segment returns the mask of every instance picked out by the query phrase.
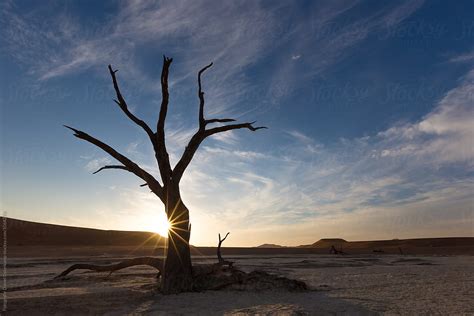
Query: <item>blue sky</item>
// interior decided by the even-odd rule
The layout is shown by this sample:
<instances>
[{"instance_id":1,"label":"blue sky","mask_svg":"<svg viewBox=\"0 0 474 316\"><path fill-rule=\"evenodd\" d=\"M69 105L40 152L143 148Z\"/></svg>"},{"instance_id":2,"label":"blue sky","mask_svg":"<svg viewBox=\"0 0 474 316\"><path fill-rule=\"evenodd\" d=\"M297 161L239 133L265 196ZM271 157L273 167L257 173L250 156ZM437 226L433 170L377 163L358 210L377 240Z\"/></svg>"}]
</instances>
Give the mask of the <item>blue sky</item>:
<instances>
[{"instance_id":1,"label":"blue sky","mask_svg":"<svg viewBox=\"0 0 474 316\"><path fill-rule=\"evenodd\" d=\"M215 66L203 76L207 116L233 117L243 121L257 121L270 129L252 133L244 129L217 136L204 142L182 181L182 197L190 209L193 226L192 244L213 246L218 232L232 231L227 244L249 246L265 243L295 245L311 243L323 237L340 237L352 240L447 236L474 236L473 216L474 164L473 132L474 70L474 3L470 1L241 1L99 1L4 1L1 6L0 32L1 172L1 210L9 216L29 220L109 229L152 230L158 218L163 217L163 206L132 175L114 171L91 175L98 167L114 161L101 151L74 138L61 124L69 124L102 139L157 175L151 147L143 131L128 120L112 101L114 95L106 65L115 66L123 93L133 112L153 126L158 114L161 97L159 81L163 53L174 58L170 76L170 108L166 130L171 161L175 163L197 125L198 106L196 72L212 60Z\"/></svg>"}]
</instances>

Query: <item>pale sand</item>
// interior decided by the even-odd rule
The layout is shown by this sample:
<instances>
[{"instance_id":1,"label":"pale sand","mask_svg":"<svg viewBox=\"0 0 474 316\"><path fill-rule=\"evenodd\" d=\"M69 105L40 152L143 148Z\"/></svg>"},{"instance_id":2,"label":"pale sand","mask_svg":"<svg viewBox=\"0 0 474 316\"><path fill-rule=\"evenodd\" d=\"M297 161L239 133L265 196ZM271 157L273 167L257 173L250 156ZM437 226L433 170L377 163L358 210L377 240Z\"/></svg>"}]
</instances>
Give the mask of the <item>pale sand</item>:
<instances>
[{"instance_id":1,"label":"pale sand","mask_svg":"<svg viewBox=\"0 0 474 316\"><path fill-rule=\"evenodd\" d=\"M165 315L171 314L212 315L230 314L235 315L365 315L376 314L395 315L399 314L414 315L451 315L474 314L473 300L474 296L474 257L468 256L444 257L399 256L391 255L341 256L318 255L294 255L290 256L242 256L225 258L235 261L237 266L245 270L259 269L306 281L314 291L302 293L294 293L282 291L246 292L230 291L213 291L164 296L155 291L156 284L155 271L147 267L135 267L116 273L109 277L105 274L75 272L65 280L50 281L54 276L72 263L78 262L81 258L69 258L60 261L54 258L36 259L10 259L8 271L8 296L7 307L8 315L74 315L79 314L138 315L142 314ZM107 256L93 258L96 263L107 263L117 259ZM194 262L202 262L204 258L195 258Z\"/></svg>"}]
</instances>

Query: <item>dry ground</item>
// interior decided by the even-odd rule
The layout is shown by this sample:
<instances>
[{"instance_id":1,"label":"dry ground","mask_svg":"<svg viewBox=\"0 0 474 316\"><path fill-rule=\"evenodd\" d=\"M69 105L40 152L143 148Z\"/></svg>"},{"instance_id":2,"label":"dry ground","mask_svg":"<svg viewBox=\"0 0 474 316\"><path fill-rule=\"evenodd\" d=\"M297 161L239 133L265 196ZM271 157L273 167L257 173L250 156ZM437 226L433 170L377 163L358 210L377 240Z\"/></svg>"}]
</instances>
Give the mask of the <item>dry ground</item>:
<instances>
[{"instance_id":1,"label":"dry ground","mask_svg":"<svg viewBox=\"0 0 474 316\"><path fill-rule=\"evenodd\" d=\"M110 275L91 272L75 272L63 280L51 280L54 276L72 263L81 262L109 263L118 260L113 256L104 254L91 259L83 257L55 258L9 258L7 271L8 275L7 311L9 315L70 315L83 314L136 315L147 314L240 315L254 314L297 315L361 315L380 314L433 315L474 314L472 302L474 290L474 257L374 255L342 256L321 255L239 256L231 258L243 270L259 269L297 279L307 282L313 290L305 293L292 293L281 291L248 292L228 291L213 291L164 296L156 292L156 271L147 267L134 267ZM215 261L214 258L196 257L194 263Z\"/></svg>"}]
</instances>

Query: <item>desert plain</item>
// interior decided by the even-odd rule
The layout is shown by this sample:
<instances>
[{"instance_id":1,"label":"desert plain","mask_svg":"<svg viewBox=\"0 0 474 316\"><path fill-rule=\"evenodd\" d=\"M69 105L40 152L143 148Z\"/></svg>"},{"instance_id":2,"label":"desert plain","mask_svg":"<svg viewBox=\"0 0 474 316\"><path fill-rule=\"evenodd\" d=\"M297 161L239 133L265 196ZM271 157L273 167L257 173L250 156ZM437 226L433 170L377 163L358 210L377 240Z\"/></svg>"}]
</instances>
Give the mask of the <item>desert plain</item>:
<instances>
[{"instance_id":1,"label":"desert plain","mask_svg":"<svg viewBox=\"0 0 474 316\"><path fill-rule=\"evenodd\" d=\"M91 246L76 244L68 245L54 245L52 241L47 242L48 231L57 227L44 228L41 233L35 233L43 245L37 244L25 234L21 243L15 236L24 226L33 231L32 226L18 222L11 222L11 234L8 240L6 274L6 291L3 298L3 307L9 315L85 315L94 314L117 315L467 315L474 314L474 308L472 302L474 290L474 263L472 238L453 238L381 241L377 242L354 243L333 239L322 240L312 245L298 247L222 248L223 256L244 271L260 270L305 282L310 287L308 291L292 291L273 289L249 291L227 290L186 293L175 295L161 295L158 290L157 271L151 267L141 266L132 267L109 274L81 270L75 271L63 278L55 279L58 274L72 264L79 263L109 264L137 256L162 256L163 248L150 245L101 245L100 240ZM216 262L215 247L193 247L193 265ZM330 245L336 243L336 249L342 248L345 254L330 254Z\"/></svg>"}]
</instances>

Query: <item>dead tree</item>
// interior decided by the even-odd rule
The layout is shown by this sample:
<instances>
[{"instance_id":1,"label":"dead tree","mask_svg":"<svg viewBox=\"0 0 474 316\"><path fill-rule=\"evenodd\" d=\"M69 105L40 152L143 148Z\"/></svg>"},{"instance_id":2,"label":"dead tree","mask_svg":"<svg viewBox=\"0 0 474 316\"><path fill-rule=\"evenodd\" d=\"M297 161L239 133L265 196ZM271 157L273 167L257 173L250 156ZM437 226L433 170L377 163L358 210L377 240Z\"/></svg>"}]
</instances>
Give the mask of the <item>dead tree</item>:
<instances>
[{"instance_id":1,"label":"dead tree","mask_svg":"<svg viewBox=\"0 0 474 316\"><path fill-rule=\"evenodd\" d=\"M227 265L232 266L233 262L224 260L222 257L221 252L221 246L222 244L226 239L230 233L229 231L222 240L221 237L220 233L218 234L219 240L218 246L217 249L217 255L219 264L223 265Z\"/></svg>"},{"instance_id":2,"label":"dead tree","mask_svg":"<svg viewBox=\"0 0 474 316\"><path fill-rule=\"evenodd\" d=\"M110 169L124 170L134 174L145 182L143 186L147 186L161 201L164 205L166 214L170 225L167 252L162 275L161 289L164 294L177 293L192 290L193 278L189 244L191 228L188 209L181 199L180 188L180 182L185 171L202 142L211 135L239 129L247 129L251 131L256 131L267 127L253 127L255 122L237 123L232 118L216 118L206 119L204 113L205 100L201 82L201 75L214 64L211 63L200 70L197 75L199 108L198 129L190 140L177 164L172 169L165 141L165 122L168 110L169 99L168 84L169 70L173 59L163 56L163 62L161 76L161 88L162 96L159 114L156 124L156 131L130 111L128 105L120 91L116 75L117 71L108 66L116 96L114 101L127 117L145 131L153 147L160 175L161 182L133 161L102 141L84 132L68 126L64 126L73 131L75 136L100 148L118 161L120 164L103 166L94 173ZM219 126L209 127L218 122Z\"/></svg>"}]
</instances>

